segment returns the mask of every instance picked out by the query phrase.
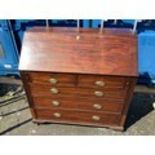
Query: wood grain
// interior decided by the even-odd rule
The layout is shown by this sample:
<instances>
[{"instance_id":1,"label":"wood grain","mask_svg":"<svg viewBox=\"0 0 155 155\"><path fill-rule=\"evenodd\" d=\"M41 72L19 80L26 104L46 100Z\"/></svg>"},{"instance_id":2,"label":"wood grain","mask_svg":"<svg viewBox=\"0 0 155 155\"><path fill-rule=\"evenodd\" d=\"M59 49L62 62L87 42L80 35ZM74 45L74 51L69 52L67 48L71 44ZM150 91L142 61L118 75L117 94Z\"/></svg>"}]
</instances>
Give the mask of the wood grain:
<instances>
[{"instance_id":1,"label":"wood grain","mask_svg":"<svg viewBox=\"0 0 155 155\"><path fill-rule=\"evenodd\" d=\"M49 73L38 72L29 72L28 74L29 78L29 82L36 84L43 84L51 86L55 86L72 87L90 88L99 88L108 89L112 89L116 88L117 89L121 89L125 88L125 87L128 82L128 78L123 77L119 76L112 76L90 75L70 74ZM103 86L99 86L94 83L97 81L101 81L105 83L105 85ZM57 83L55 84L50 83L49 79L54 78L57 80ZM39 77L38 75L39 73Z\"/></svg>"},{"instance_id":2,"label":"wood grain","mask_svg":"<svg viewBox=\"0 0 155 155\"><path fill-rule=\"evenodd\" d=\"M36 72L31 72L28 74L29 78L29 82L31 82L37 85L38 84L43 84L52 86L56 86L71 87L76 85L77 79L76 81L77 77L75 75L71 74L62 74L44 73L40 72L38 77L38 73ZM53 78L57 80L57 83L56 84L52 84L49 80L52 78Z\"/></svg>"},{"instance_id":3,"label":"wood grain","mask_svg":"<svg viewBox=\"0 0 155 155\"><path fill-rule=\"evenodd\" d=\"M134 88L138 74L137 65L137 37L131 33L128 29L104 29L103 33L100 35L98 29L80 29L80 33L77 33L76 28L51 28L47 29L43 28L33 28L25 33L19 67L29 103L34 122L42 123L47 122L54 123L77 124L112 128L118 130L123 130ZM58 106L53 105L52 101L57 101ZM96 92L101 95L103 92L103 96L96 96ZM51 88L55 92L56 90L57 94L51 92Z\"/></svg>"},{"instance_id":4,"label":"wood grain","mask_svg":"<svg viewBox=\"0 0 155 155\"><path fill-rule=\"evenodd\" d=\"M90 99L85 98L67 97L50 98L48 97L34 97L32 98L33 102L34 108L40 109L38 108L45 109L68 109L86 111L104 111L117 113L121 114L124 104L123 102L120 102L116 100L111 101ZM94 106L94 104L98 104L101 105L101 109L96 109ZM52 103L52 101L56 101L60 103L59 104L58 106L54 106Z\"/></svg>"},{"instance_id":5,"label":"wood grain","mask_svg":"<svg viewBox=\"0 0 155 155\"><path fill-rule=\"evenodd\" d=\"M97 88L101 89L99 88L106 89L125 89L126 85L128 82L128 78L122 77L118 76L120 77L114 76L107 76L91 75L79 75L78 80L78 87L85 88L94 88L99 89ZM96 85L97 80L98 81L100 81L104 82L104 86L100 86Z\"/></svg>"},{"instance_id":6,"label":"wood grain","mask_svg":"<svg viewBox=\"0 0 155 155\"><path fill-rule=\"evenodd\" d=\"M48 97L59 96L57 97L64 96L72 96L92 98L103 98L101 99L107 98L111 98L115 99L124 100L127 93L127 89L125 90L118 90L120 91L112 90L96 89L85 88L71 87L67 88L61 87L53 87L46 85L39 84L35 85L36 84L29 83L29 86L32 96L37 96ZM103 92L103 96L96 96L95 93L97 91ZM52 88L59 90L57 94L53 94L51 91Z\"/></svg>"},{"instance_id":7,"label":"wood grain","mask_svg":"<svg viewBox=\"0 0 155 155\"><path fill-rule=\"evenodd\" d=\"M36 111L37 115L37 119L48 120L55 120L61 122L61 121L65 122L72 122L82 123L80 122L86 123L91 125L98 124L106 124L119 125L120 115L109 114L101 112L87 112L68 110L50 110L43 110L37 109ZM93 115L101 117L99 118L101 119L97 121L92 119L92 116L95 116ZM54 117L53 113L60 113L61 115L61 117L59 118Z\"/></svg>"},{"instance_id":8,"label":"wood grain","mask_svg":"<svg viewBox=\"0 0 155 155\"><path fill-rule=\"evenodd\" d=\"M122 33L118 30L105 29L104 33L101 35L93 29L88 29L80 31L80 39L78 40L76 39L77 33L76 31L72 31L68 28L55 28L51 28L51 31L44 28L40 28L35 31L35 29L25 32L20 60L19 69L24 71L35 71L63 73L71 73L92 74L109 75L134 76L138 76L137 65L137 41L136 36L130 33L124 33L124 30Z\"/></svg>"}]
</instances>

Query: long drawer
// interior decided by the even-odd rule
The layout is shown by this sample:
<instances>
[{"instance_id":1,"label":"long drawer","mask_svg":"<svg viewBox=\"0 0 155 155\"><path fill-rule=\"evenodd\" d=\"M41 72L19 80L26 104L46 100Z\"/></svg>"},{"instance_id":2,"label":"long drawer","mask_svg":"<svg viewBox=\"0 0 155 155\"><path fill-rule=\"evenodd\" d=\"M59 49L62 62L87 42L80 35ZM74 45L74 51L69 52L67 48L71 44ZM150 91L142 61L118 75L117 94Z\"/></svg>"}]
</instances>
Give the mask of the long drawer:
<instances>
[{"instance_id":1,"label":"long drawer","mask_svg":"<svg viewBox=\"0 0 155 155\"><path fill-rule=\"evenodd\" d=\"M100 111L105 111L110 112L121 113L122 109L123 109L124 103L117 101L100 100L80 98L68 97L62 97L56 98L58 97L53 98L37 97L33 97L33 104L35 108L53 109L55 108L62 109L60 108L65 109L81 110Z\"/></svg>"},{"instance_id":2,"label":"long drawer","mask_svg":"<svg viewBox=\"0 0 155 155\"><path fill-rule=\"evenodd\" d=\"M63 95L64 96L70 96L85 97L102 98L104 99L108 98L115 99L124 100L127 92L127 89L121 90L111 90L97 89L85 88L71 87L67 88L59 87L53 87L45 85L37 84L37 85L30 83L29 84L29 85L32 96L43 96L50 97L57 96L59 97Z\"/></svg>"},{"instance_id":3,"label":"long drawer","mask_svg":"<svg viewBox=\"0 0 155 155\"><path fill-rule=\"evenodd\" d=\"M61 123L61 122L66 123L75 123L73 124L80 123L84 123L92 125L107 125L119 125L121 115L111 114L109 114L101 112L86 112L82 111L62 110L53 110L55 109L49 110L45 110L35 109L35 110L37 117L38 120L47 120L49 121Z\"/></svg>"}]
</instances>

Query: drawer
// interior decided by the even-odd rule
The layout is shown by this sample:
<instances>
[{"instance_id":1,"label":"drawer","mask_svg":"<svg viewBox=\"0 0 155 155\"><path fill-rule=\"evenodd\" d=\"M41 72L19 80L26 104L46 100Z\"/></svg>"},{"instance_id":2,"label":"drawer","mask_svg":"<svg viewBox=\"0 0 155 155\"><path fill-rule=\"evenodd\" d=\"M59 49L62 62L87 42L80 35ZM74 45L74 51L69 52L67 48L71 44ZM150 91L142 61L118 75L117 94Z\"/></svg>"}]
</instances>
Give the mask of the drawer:
<instances>
[{"instance_id":1,"label":"drawer","mask_svg":"<svg viewBox=\"0 0 155 155\"><path fill-rule=\"evenodd\" d=\"M33 73L29 73L28 78L29 76L29 81L35 84L44 84L52 86L65 86L63 87L70 86L74 86L76 82L76 75L66 74L48 73L39 73L31 72Z\"/></svg>"},{"instance_id":2,"label":"drawer","mask_svg":"<svg viewBox=\"0 0 155 155\"><path fill-rule=\"evenodd\" d=\"M37 97L33 97L33 103L35 108L53 109L55 108L62 109L86 110L93 111L103 111L112 112L121 113L124 105L122 102L114 101L107 101L91 99L80 98L66 97L53 98Z\"/></svg>"},{"instance_id":3,"label":"drawer","mask_svg":"<svg viewBox=\"0 0 155 155\"><path fill-rule=\"evenodd\" d=\"M101 125L105 124L110 125L119 125L121 115L113 114L109 114L101 112L87 112L83 111L61 110L53 110L55 109L49 110L44 110L36 109L35 112L36 110L37 119L43 120L47 120L60 123L62 122L67 123L84 123L92 125L96 124L97 125Z\"/></svg>"},{"instance_id":4,"label":"drawer","mask_svg":"<svg viewBox=\"0 0 155 155\"><path fill-rule=\"evenodd\" d=\"M120 99L124 100L125 96L126 96L127 90L117 90L119 91L111 90L94 89L86 88L79 88L75 87L71 88L55 87L52 87L44 85L37 85L29 84L30 89L32 96L44 96L48 97L59 96L57 97L64 96L70 96L85 97L102 98L109 98Z\"/></svg>"},{"instance_id":5,"label":"drawer","mask_svg":"<svg viewBox=\"0 0 155 155\"><path fill-rule=\"evenodd\" d=\"M90 75L89 75L79 75L78 78L78 86L80 87L95 88L111 89L123 89L126 85L128 81L128 78L121 77L107 76Z\"/></svg>"}]
</instances>

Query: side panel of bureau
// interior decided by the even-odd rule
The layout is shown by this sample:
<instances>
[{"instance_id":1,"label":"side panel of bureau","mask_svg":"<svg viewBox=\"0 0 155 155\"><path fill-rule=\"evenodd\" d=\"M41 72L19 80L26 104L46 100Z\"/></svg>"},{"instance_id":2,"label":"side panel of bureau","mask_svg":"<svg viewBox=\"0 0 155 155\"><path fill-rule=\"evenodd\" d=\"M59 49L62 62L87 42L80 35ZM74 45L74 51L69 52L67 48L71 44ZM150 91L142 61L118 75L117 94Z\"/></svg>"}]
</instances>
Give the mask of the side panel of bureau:
<instances>
[{"instance_id":1,"label":"side panel of bureau","mask_svg":"<svg viewBox=\"0 0 155 155\"><path fill-rule=\"evenodd\" d=\"M21 78L23 82L23 84L27 97L29 105L29 106L32 116L33 119L37 119L37 117L36 113L34 109L32 97L30 92L30 88L28 87L29 77L27 72L20 72Z\"/></svg>"},{"instance_id":2,"label":"side panel of bureau","mask_svg":"<svg viewBox=\"0 0 155 155\"><path fill-rule=\"evenodd\" d=\"M134 92L134 88L136 84L137 80L137 78L130 78L129 82L129 86L126 98L125 101L126 99L126 103L124 105L123 112L122 110L122 115L120 123L120 126L122 126L124 130L124 125L126 120L129 108L132 98Z\"/></svg>"}]
</instances>

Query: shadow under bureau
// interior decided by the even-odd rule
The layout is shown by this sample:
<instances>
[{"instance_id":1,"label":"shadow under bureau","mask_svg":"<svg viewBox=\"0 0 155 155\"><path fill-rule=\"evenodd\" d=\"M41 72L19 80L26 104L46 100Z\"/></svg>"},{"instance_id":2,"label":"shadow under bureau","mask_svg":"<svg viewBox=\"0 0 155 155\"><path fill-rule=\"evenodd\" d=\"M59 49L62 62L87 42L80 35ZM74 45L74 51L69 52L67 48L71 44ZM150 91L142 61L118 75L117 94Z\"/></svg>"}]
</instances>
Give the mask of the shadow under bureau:
<instances>
[{"instance_id":1,"label":"shadow under bureau","mask_svg":"<svg viewBox=\"0 0 155 155\"><path fill-rule=\"evenodd\" d=\"M29 103L34 122L41 123L49 122L54 123L60 123L86 125L111 128L119 130L123 130L129 106L138 74L137 67L137 40L136 36L126 29L105 29L102 34L99 34L98 30L92 29L81 29L78 33L75 28L38 28L36 27L26 32L24 37L21 55L19 68Z\"/></svg>"}]
</instances>

